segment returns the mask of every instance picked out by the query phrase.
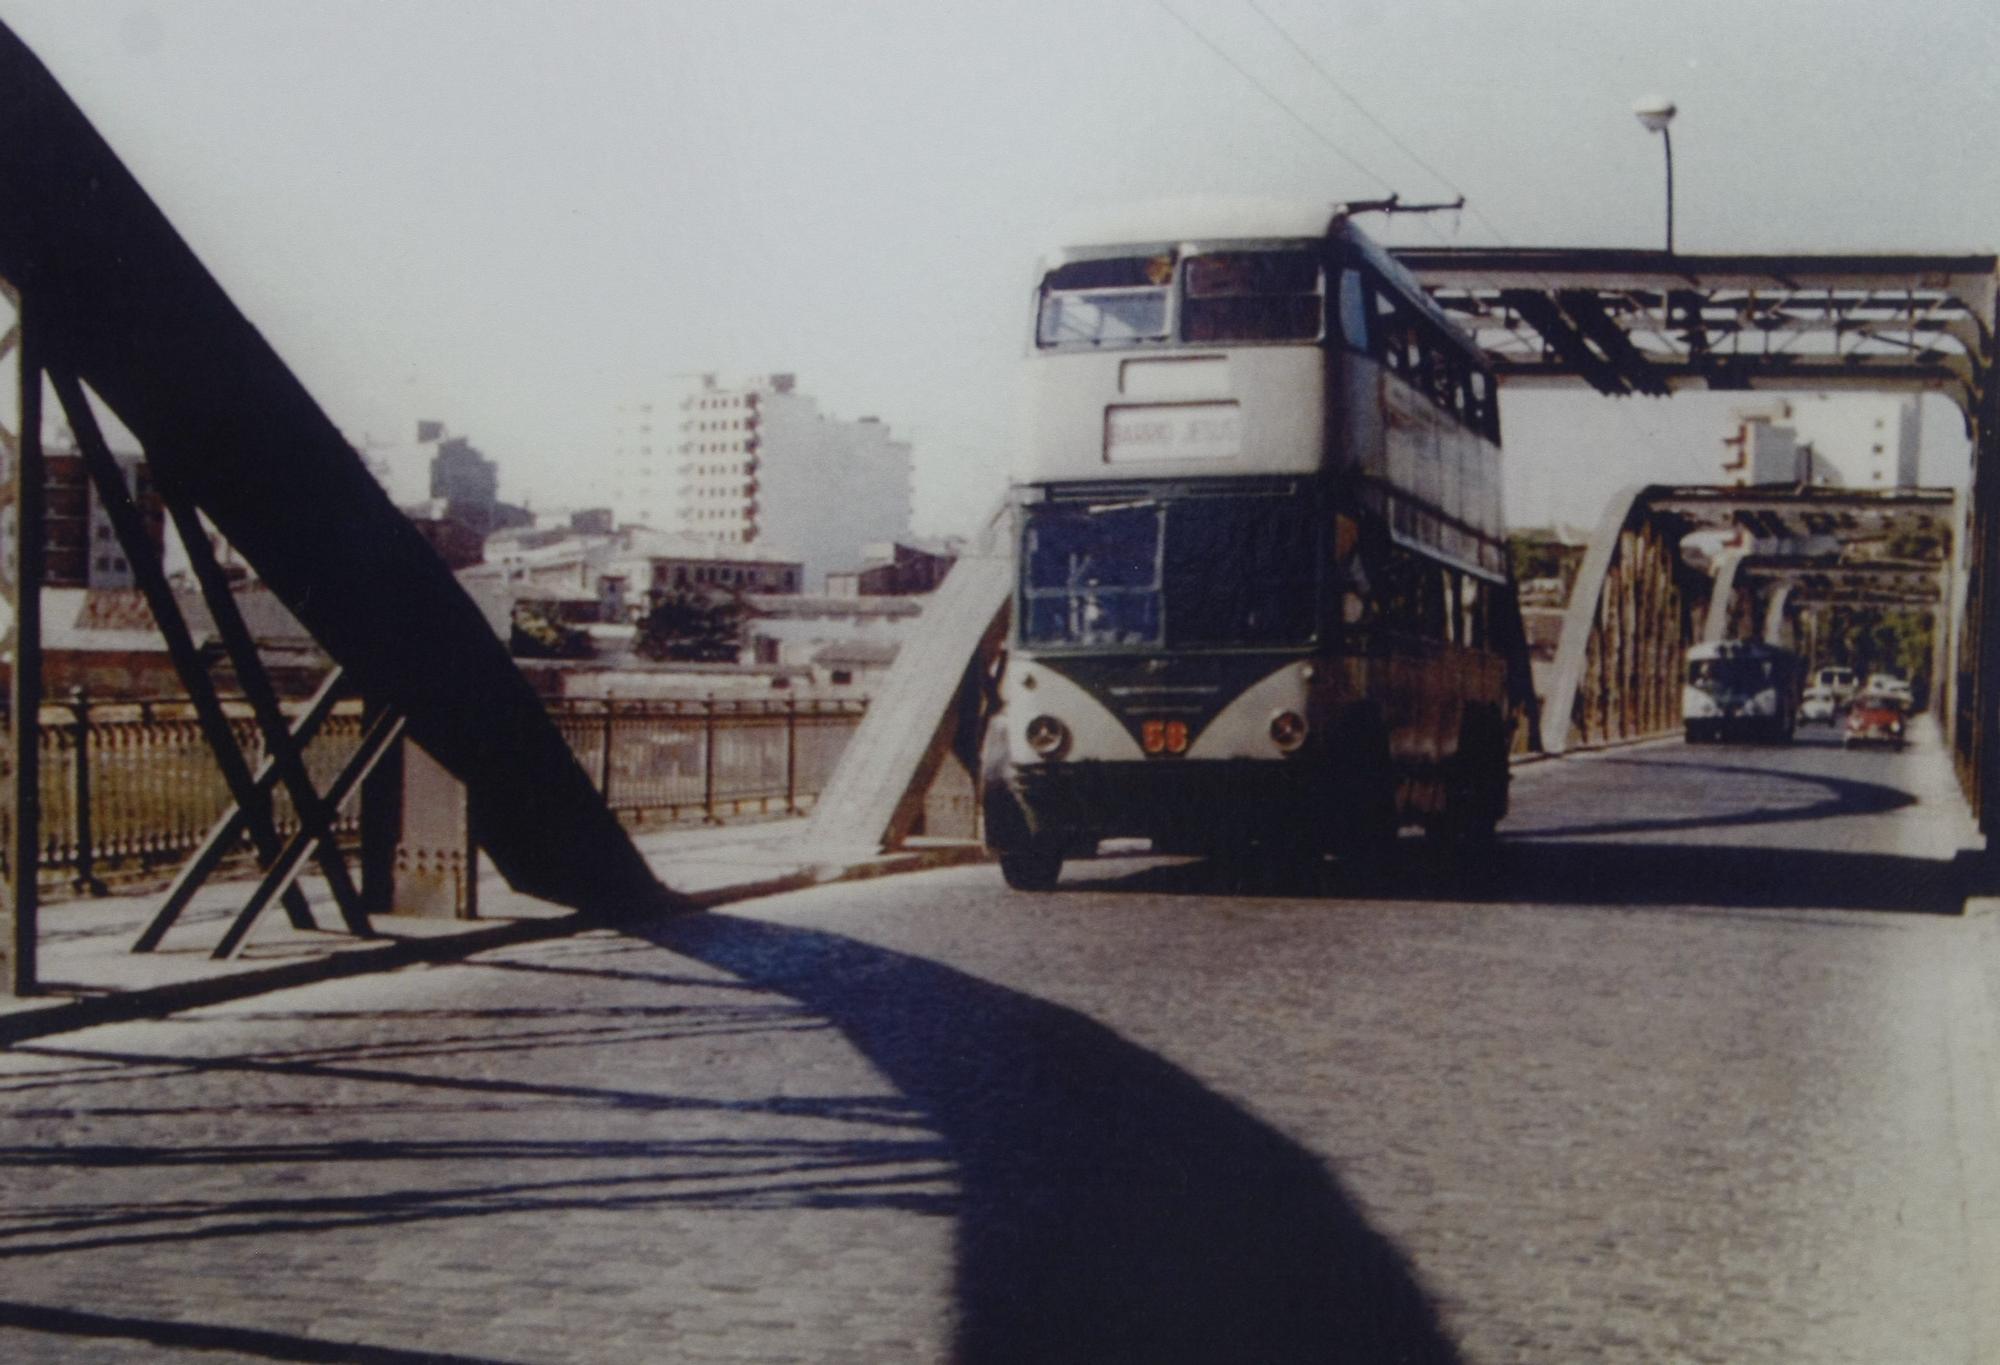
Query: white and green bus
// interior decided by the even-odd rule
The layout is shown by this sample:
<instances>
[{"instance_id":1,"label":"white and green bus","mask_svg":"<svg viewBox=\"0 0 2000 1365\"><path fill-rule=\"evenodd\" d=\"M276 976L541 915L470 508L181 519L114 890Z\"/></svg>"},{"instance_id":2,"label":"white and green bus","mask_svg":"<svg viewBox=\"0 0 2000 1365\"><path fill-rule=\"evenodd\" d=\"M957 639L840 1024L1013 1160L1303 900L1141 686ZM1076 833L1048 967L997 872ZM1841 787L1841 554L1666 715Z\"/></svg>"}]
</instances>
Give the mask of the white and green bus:
<instances>
[{"instance_id":1,"label":"white and green bus","mask_svg":"<svg viewBox=\"0 0 2000 1365\"><path fill-rule=\"evenodd\" d=\"M1162 850L1379 860L1409 823L1468 838L1489 834L1506 809L1510 720L1504 638L1518 627L1501 517L1498 387L1482 354L1400 266L1335 207L1221 203L1126 215L1070 235L1044 267L1036 297L1030 438L1012 483L1017 565L1013 626L981 765L987 837L1011 886L1048 888L1065 860L1112 836L1148 836Z\"/></svg>"},{"instance_id":2,"label":"white and green bus","mask_svg":"<svg viewBox=\"0 0 2000 1365\"><path fill-rule=\"evenodd\" d=\"M1796 653L1755 640L1730 640L1698 644L1688 649L1682 699L1684 733L1687 743L1726 741L1788 742L1794 737L1798 719L1802 665Z\"/></svg>"}]
</instances>

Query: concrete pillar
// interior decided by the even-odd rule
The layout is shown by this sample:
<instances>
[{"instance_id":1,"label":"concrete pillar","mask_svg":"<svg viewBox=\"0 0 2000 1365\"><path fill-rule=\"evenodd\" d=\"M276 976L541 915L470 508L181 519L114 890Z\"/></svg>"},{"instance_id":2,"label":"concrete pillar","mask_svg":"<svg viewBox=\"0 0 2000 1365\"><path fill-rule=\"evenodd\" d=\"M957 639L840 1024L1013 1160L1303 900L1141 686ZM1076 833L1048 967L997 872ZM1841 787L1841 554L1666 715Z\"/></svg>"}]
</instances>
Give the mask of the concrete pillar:
<instances>
[{"instance_id":1,"label":"concrete pillar","mask_svg":"<svg viewBox=\"0 0 2000 1365\"><path fill-rule=\"evenodd\" d=\"M477 880L478 856L470 825L470 807L465 786L420 748L406 741L402 745L401 830L395 851L389 914L468 920L478 918Z\"/></svg>"}]
</instances>

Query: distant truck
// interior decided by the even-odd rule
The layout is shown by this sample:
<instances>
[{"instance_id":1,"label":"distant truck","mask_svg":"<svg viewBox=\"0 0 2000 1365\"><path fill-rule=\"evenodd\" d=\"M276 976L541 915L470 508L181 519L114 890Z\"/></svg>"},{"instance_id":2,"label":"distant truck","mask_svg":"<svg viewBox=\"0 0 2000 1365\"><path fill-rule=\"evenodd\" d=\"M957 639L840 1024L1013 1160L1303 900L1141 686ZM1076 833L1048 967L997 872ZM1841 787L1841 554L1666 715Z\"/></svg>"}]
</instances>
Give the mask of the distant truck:
<instances>
[{"instance_id":1,"label":"distant truck","mask_svg":"<svg viewBox=\"0 0 2000 1365\"><path fill-rule=\"evenodd\" d=\"M1797 654L1757 641L1725 641L1694 646L1688 650L1682 704L1685 737L1689 743L1741 740L1789 743L1796 729L1803 668Z\"/></svg>"},{"instance_id":2,"label":"distant truck","mask_svg":"<svg viewBox=\"0 0 2000 1365\"><path fill-rule=\"evenodd\" d=\"M1811 687L1831 693L1837 705L1844 705L1852 701L1860 690L1860 683L1855 670L1846 666L1829 665L1820 667L1815 671L1811 681Z\"/></svg>"}]
</instances>

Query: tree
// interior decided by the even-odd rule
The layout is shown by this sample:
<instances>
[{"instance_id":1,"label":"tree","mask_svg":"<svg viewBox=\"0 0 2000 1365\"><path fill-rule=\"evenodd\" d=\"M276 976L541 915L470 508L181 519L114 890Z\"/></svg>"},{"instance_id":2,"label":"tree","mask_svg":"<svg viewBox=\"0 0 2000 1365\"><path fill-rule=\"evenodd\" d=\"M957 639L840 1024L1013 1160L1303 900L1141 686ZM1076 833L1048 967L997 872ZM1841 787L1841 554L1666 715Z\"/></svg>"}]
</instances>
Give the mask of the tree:
<instances>
[{"instance_id":1,"label":"tree","mask_svg":"<svg viewBox=\"0 0 2000 1365\"><path fill-rule=\"evenodd\" d=\"M548 604L532 601L520 601L515 604L511 614L510 651L516 658L573 660L593 657L596 652L587 632L559 621Z\"/></svg>"},{"instance_id":2,"label":"tree","mask_svg":"<svg viewBox=\"0 0 2000 1365\"><path fill-rule=\"evenodd\" d=\"M1586 546L1567 544L1554 529L1525 528L1512 531L1508 537L1508 547L1514 578L1519 585L1535 581L1560 581L1563 601L1567 598L1581 567L1586 550Z\"/></svg>"},{"instance_id":3,"label":"tree","mask_svg":"<svg viewBox=\"0 0 2000 1365\"><path fill-rule=\"evenodd\" d=\"M1827 608L1821 650L1822 662L1851 666L1861 678L1875 672L1893 672L1909 680L1917 697L1928 695L1933 648L1932 618L1928 611L1866 606L1834 606Z\"/></svg>"},{"instance_id":4,"label":"tree","mask_svg":"<svg viewBox=\"0 0 2000 1365\"><path fill-rule=\"evenodd\" d=\"M731 596L710 596L699 592L677 591L662 595L639 624L634 650L648 659L693 662L733 662L738 658L745 612L742 600Z\"/></svg>"}]
</instances>

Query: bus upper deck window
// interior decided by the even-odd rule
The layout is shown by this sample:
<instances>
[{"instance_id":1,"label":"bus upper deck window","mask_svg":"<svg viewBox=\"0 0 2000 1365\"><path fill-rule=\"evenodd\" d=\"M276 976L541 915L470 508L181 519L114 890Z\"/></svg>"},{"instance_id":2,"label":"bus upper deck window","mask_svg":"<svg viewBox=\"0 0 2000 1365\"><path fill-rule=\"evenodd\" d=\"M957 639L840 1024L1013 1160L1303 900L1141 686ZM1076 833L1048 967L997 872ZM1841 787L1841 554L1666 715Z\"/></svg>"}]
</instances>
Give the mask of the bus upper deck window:
<instances>
[{"instance_id":1,"label":"bus upper deck window","mask_svg":"<svg viewBox=\"0 0 2000 1365\"><path fill-rule=\"evenodd\" d=\"M1220 252L1190 258L1186 264L1183 336L1187 341L1207 342L1317 339L1322 333L1323 309L1320 262L1312 252L1296 251Z\"/></svg>"},{"instance_id":2,"label":"bus upper deck window","mask_svg":"<svg viewBox=\"0 0 2000 1365\"><path fill-rule=\"evenodd\" d=\"M1139 257L1112 257L1069 262L1050 271L1043 281L1037 343L1046 347L1070 344L1123 345L1168 338L1173 258L1172 254Z\"/></svg>"}]
</instances>

